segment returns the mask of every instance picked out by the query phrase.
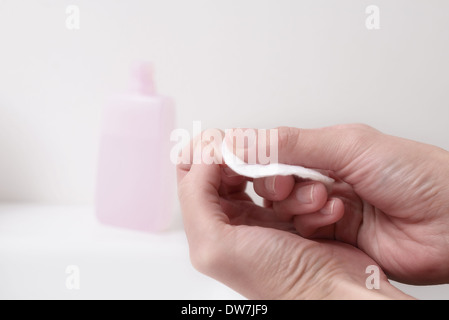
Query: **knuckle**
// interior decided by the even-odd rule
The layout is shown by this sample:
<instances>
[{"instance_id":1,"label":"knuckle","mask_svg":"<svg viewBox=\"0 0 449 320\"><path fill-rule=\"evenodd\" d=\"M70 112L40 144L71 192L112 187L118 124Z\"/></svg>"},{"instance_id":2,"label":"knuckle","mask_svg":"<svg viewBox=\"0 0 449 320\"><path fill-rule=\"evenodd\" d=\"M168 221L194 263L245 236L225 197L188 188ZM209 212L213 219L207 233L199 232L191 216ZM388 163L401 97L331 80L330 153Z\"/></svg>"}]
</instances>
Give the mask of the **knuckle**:
<instances>
[{"instance_id":1,"label":"knuckle","mask_svg":"<svg viewBox=\"0 0 449 320\"><path fill-rule=\"evenodd\" d=\"M351 135L353 139L356 143L363 144L367 142L373 135L376 131L374 130L370 127L366 125L356 125L349 130L349 134Z\"/></svg>"},{"instance_id":2,"label":"knuckle","mask_svg":"<svg viewBox=\"0 0 449 320\"><path fill-rule=\"evenodd\" d=\"M356 136L360 136L368 134L372 134L378 132L377 130L370 126L366 124L362 123L351 123L353 124L349 124L338 126L339 129L344 130L351 134L352 135Z\"/></svg>"},{"instance_id":3,"label":"knuckle","mask_svg":"<svg viewBox=\"0 0 449 320\"><path fill-rule=\"evenodd\" d=\"M354 124L349 124L338 126L337 125L337 129L341 130L344 137L346 137L345 140L358 145L365 143L378 133L380 132L368 125L361 123L352 123Z\"/></svg>"},{"instance_id":4,"label":"knuckle","mask_svg":"<svg viewBox=\"0 0 449 320\"><path fill-rule=\"evenodd\" d=\"M353 124L348 124L347 126L352 129L356 130L365 131L370 131L374 129L370 126L366 124L362 123L351 123Z\"/></svg>"}]
</instances>

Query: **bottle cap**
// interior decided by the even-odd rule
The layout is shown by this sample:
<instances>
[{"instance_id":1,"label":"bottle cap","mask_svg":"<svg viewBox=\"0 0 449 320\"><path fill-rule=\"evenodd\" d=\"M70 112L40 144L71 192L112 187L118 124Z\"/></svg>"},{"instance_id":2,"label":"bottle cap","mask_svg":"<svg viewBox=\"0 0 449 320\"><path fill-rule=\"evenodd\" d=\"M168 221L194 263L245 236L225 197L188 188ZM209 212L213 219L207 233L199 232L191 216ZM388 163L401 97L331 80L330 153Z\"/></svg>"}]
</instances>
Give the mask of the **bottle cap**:
<instances>
[{"instance_id":1,"label":"bottle cap","mask_svg":"<svg viewBox=\"0 0 449 320\"><path fill-rule=\"evenodd\" d=\"M154 68L152 63L146 62L138 62L133 65L131 73L132 71L131 91L143 95L155 95L156 93L155 85L153 76L154 72Z\"/></svg>"}]
</instances>

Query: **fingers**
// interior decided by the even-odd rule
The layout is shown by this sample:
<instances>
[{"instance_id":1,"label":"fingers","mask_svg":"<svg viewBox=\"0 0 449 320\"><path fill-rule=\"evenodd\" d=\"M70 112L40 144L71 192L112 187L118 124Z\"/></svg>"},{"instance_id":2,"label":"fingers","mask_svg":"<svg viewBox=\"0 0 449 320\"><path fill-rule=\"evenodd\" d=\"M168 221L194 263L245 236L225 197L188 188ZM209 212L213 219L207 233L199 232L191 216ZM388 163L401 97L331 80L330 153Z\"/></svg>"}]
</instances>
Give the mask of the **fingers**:
<instances>
[{"instance_id":1,"label":"fingers","mask_svg":"<svg viewBox=\"0 0 449 320\"><path fill-rule=\"evenodd\" d=\"M321 209L313 213L300 215L296 215L293 219L293 223L295 228L299 235L307 238L318 237L322 238L327 235L334 236L334 232L330 232L327 230L321 234L317 234L317 231L322 228L329 226L339 221L343 217L345 208L342 200L338 198L330 198L326 203Z\"/></svg>"},{"instance_id":2,"label":"fingers","mask_svg":"<svg viewBox=\"0 0 449 320\"><path fill-rule=\"evenodd\" d=\"M363 125L349 125L347 126L337 126L315 129L279 128L278 133L278 155L280 162L300 165L311 168L339 171L344 168L361 154L368 145L367 141L369 140L375 130Z\"/></svg>"},{"instance_id":3,"label":"fingers","mask_svg":"<svg viewBox=\"0 0 449 320\"><path fill-rule=\"evenodd\" d=\"M325 186L321 183L308 181L296 184L287 198L282 201L273 202L273 209L280 219L284 221L291 219L292 216L306 214L315 212L323 208L326 203L328 196Z\"/></svg>"},{"instance_id":4,"label":"fingers","mask_svg":"<svg viewBox=\"0 0 449 320\"><path fill-rule=\"evenodd\" d=\"M236 194L227 199L221 197L221 204L224 212L226 213L230 220L230 225L238 225L257 226L261 227L281 230L291 232L296 232L291 222L285 222L281 221L275 216L270 208L261 207L251 201L247 201L243 198L246 194Z\"/></svg>"},{"instance_id":5,"label":"fingers","mask_svg":"<svg viewBox=\"0 0 449 320\"><path fill-rule=\"evenodd\" d=\"M295 184L295 179L291 176L273 176L271 177L254 179L253 183L255 192L264 199L272 201L279 201L283 200L287 198L291 192Z\"/></svg>"},{"instance_id":6,"label":"fingers","mask_svg":"<svg viewBox=\"0 0 449 320\"><path fill-rule=\"evenodd\" d=\"M285 221L290 220L293 215L304 214L315 212L321 209L325 204L328 197L328 193L326 187L321 182L307 181L296 183L292 176L275 176L258 179L254 179L254 191L260 196L265 199L265 206L269 206L273 208L281 220Z\"/></svg>"},{"instance_id":7,"label":"fingers","mask_svg":"<svg viewBox=\"0 0 449 320\"><path fill-rule=\"evenodd\" d=\"M247 179L244 177L239 175L234 172L228 167L225 165L221 165L222 179L222 183L228 186L235 186L240 185L245 183L246 185Z\"/></svg>"},{"instance_id":8,"label":"fingers","mask_svg":"<svg viewBox=\"0 0 449 320\"><path fill-rule=\"evenodd\" d=\"M247 183L247 181L244 177L237 175L230 170L227 166L221 164L221 184L218 192L220 196L224 197L238 193L241 193L245 191Z\"/></svg>"},{"instance_id":9,"label":"fingers","mask_svg":"<svg viewBox=\"0 0 449 320\"><path fill-rule=\"evenodd\" d=\"M303 129L284 127L270 130L238 129L226 132L225 141L237 156L249 163L254 162L266 164L265 154L269 153L270 162L276 162L303 166L309 168L337 171L342 170L370 147L380 132L370 127L363 125L343 125L316 129ZM245 143L237 143L241 140Z\"/></svg>"},{"instance_id":10,"label":"fingers","mask_svg":"<svg viewBox=\"0 0 449 320\"><path fill-rule=\"evenodd\" d=\"M219 191L219 195L224 195L242 191L246 188L246 179L243 177L236 174L232 170L222 163L221 154L221 145L224 135L223 131L216 129L208 129L200 133L184 147L178 156L177 174L178 182L184 178L190 170L193 163L216 164L220 164L222 173L221 185Z\"/></svg>"},{"instance_id":11,"label":"fingers","mask_svg":"<svg viewBox=\"0 0 449 320\"><path fill-rule=\"evenodd\" d=\"M272 208L277 217L281 221L293 221L293 224L298 234L307 238L313 237L330 238L334 238L333 224L339 221L344 216L345 207L342 201L338 198L329 198L328 191L323 183L311 181L303 181L295 184L294 178L278 176L259 179L254 179L254 188L257 193L265 199L265 206Z\"/></svg>"},{"instance_id":12,"label":"fingers","mask_svg":"<svg viewBox=\"0 0 449 320\"><path fill-rule=\"evenodd\" d=\"M217 158L221 155L219 152L208 153L217 161L211 161L211 165L201 161L193 161L196 159L202 160L204 150L218 150L219 141L213 140L203 140L204 131L200 136L191 141L183 150L180 156L184 158L177 166L178 180L178 194L181 206L186 234L190 244L195 247L208 240L217 237L225 224L229 223L229 219L221 210L219 190L222 189L226 192L230 192L222 184L222 179L225 176ZM229 188L241 188L241 182L232 179L227 181L230 183Z\"/></svg>"},{"instance_id":13,"label":"fingers","mask_svg":"<svg viewBox=\"0 0 449 320\"><path fill-rule=\"evenodd\" d=\"M189 172L178 184L178 193L181 206L186 233L189 240L197 243L201 242L201 237L207 238L218 232L224 223L228 222L227 217L223 213L220 205L218 191L221 181L221 173L219 165L193 164Z\"/></svg>"}]
</instances>

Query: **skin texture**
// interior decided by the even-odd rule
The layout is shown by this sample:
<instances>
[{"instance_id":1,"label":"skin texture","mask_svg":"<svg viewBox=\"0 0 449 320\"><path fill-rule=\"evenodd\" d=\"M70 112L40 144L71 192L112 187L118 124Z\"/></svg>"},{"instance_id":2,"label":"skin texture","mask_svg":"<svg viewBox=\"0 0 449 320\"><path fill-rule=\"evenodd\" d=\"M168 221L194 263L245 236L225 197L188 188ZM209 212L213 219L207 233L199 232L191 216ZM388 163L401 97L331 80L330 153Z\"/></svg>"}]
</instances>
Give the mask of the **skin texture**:
<instances>
[{"instance_id":1,"label":"skin texture","mask_svg":"<svg viewBox=\"0 0 449 320\"><path fill-rule=\"evenodd\" d=\"M347 125L310 130L291 128L279 128L279 162L323 170L337 181L331 191L318 182L296 180L292 177L273 177L254 180L254 189L264 199L265 207L256 206L245 192L247 182L245 178L234 174L226 166L217 164L182 164L177 167L179 196L193 265L200 271L224 283L249 298L265 299L363 299L410 298L389 284L386 276L407 283L447 283L449 278L449 220L448 216L449 196L449 153L436 147L386 135L364 125ZM380 266L380 290L368 290L365 284L368 274L364 272L369 265ZM197 139L188 147L193 151L199 143L204 147L219 143L215 141ZM256 143L235 151L243 160L248 152L257 147Z\"/></svg>"},{"instance_id":2,"label":"skin texture","mask_svg":"<svg viewBox=\"0 0 449 320\"><path fill-rule=\"evenodd\" d=\"M292 219L299 234L308 238L323 238L339 240L359 248L366 253L378 263L390 278L410 284L436 284L449 282L449 196L449 152L436 147L383 134L369 127L361 125L351 125L313 130L281 129L282 133L279 157L280 161L311 166L316 168L330 170L331 175L339 180L330 193L320 184L314 184L313 201L306 209L295 196L293 192L284 191L273 204L276 211L287 219ZM329 199L336 201L329 215L321 214L323 203L329 204ZM261 187L267 182L257 181L256 191L270 200L274 199ZM303 182L293 186L293 190L302 184L308 184L312 182Z\"/></svg>"}]
</instances>

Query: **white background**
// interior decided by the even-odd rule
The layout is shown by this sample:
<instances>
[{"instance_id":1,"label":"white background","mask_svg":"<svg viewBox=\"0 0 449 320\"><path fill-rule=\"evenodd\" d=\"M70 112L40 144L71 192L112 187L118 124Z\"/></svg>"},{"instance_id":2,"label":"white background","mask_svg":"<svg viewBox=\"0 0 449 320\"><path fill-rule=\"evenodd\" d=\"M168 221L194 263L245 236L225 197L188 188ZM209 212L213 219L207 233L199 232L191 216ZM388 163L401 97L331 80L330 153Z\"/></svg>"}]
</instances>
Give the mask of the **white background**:
<instances>
[{"instance_id":1,"label":"white background","mask_svg":"<svg viewBox=\"0 0 449 320\"><path fill-rule=\"evenodd\" d=\"M190 130L194 120L202 121L203 127L275 127L281 125L311 127L353 122L363 122L389 133L437 145L449 150L449 32L449 1L398 0L394 1L272 0L118 0L112 1L0 0L0 200L4 202L27 202L35 204L93 205L98 140L101 109L108 95L126 90L129 66L134 60L149 60L155 63L158 91L176 100L178 126ZM370 31L365 28L365 8L372 3L380 7L380 30ZM66 8L70 3L80 7L80 30L71 31L66 28Z\"/></svg>"}]
</instances>

